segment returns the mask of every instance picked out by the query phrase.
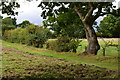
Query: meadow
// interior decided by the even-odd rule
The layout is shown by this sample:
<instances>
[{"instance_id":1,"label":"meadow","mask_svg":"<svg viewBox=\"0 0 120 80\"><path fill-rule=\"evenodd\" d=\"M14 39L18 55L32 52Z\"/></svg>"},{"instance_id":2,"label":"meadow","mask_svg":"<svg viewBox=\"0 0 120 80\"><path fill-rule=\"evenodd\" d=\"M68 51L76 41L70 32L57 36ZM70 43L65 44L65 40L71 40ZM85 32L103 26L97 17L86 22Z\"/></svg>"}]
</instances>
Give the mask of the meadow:
<instances>
[{"instance_id":1,"label":"meadow","mask_svg":"<svg viewBox=\"0 0 120 80\"><path fill-rule=\"evenodd\" d=\"M42 78L47 80L49 79L53 80L54 77L54 79L69 78L73 79L90 78L96 78L94 79L103 78L117 78L118 72L118 66L119 66L118 62L119 57L118 56L118 48L111 46L106 48L106 56L102 56L102 50L101 48L97 55L77 55L84 51L86 44L87 46L87 41L82 41L81 44L83 46L79 46L77 50L77 53L67 52L57 52L43 48L37 48L30 46L25 45L16 43L11 43L4 41L1 40L0 42L2 50L1 58L2 64L2 71L1 75L3 76L3 80L11 80L20 79L27 80L40 79ZM104 46L104 42L103 41L99 41L100 45L103 46ZM114 44L118 44L118 41L113 41Z\"/></svg>"}]
</instances>

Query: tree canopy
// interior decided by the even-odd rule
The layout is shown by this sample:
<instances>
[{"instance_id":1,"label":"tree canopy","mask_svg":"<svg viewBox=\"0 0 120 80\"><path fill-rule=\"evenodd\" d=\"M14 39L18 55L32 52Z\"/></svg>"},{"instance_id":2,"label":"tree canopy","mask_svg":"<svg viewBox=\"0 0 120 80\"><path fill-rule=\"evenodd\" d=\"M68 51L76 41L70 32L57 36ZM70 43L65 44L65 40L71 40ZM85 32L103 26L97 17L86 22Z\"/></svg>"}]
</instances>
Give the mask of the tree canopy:
<instances>
[{"instance_id":1,"label":"tree canopy","mask_svg":"<svg viewBox=\"0 0 120 80\"><path fill-rule=\"evenodd\" d=\"M20 8L20 4L18 4L18 2L13 1L15 2L11 2L3 1L5 2L1 2L0 5L1 7L2 5L2 14L13 15L17 15L18 13L19 12L15 11L16 8Z\"/></svg>"},{"instance_id":2,"label":"tree canopy","mask_svg":"<svg viewBox=\"0 0 120 80\"><path fill-rule=\"evenodd\" d=\"M24 28L32 24L33 23L31 23L27 20L23 21L22 23L18 24L18 27Z\"/></svg>"},{"instance_id":3,"label":"tree canopy","mask_svg":"<svg viewBox=\"0 0 120 80\"><path fill-rule=\"evenodd\" d=\"M55 18L51 16L48 17L48 19L43 21L44 26L48 27L49 25L50 27L50 29L54 31L54 34L58 37L62 36L66 37L64 36L72 38L78 38L85 37L85 33L83 27L83 25L78 16L75 12L74 10L70 9L68 10L70 11L63 13L62 13L56 16L58 17Z\"/></svg>"},{"instance_id":4,"label":"tree canopy","mask_svg":"<svg viewBox=\"0 0 120 80\"><path fill-rule=\"evenodd\" d=\"M112 15L108 15L107 17L103 17L105 18L100 22L100 26L98 28L99 33L100 32L102 37L119 37L119 35L120 31L119 33L120 27L120 18L118 17L116 17Z\"/></svg>"},{"instance_id":5,"label":"tree canopy","mask_svg":"<svg viewBox=\"0 0 120 80\"><path fill-rule=\"evenodd\" d=\"M116 16L119 16L120 15L119 11L120 13L120 9L116 10L115 7L117 6L113 6L112 2L41 2L41 4L37 6L40 7L44 10L41 15L44 19L45 18L48 16L55 16L56 14L60 14L59 13L68 11L68 8L72 8L76 11L78 12L76 13L80 13L79 16L81 16L82 21L83 20L88 19L86 18L90 15L95 15L90 17L95 19L93 20L96 20L99 16L103 16L107 14L112 14ZM92 14L95 9L97 11L93 14ZM90 14L88 16L88 13L92 13Z\"/></svg>"},{"instance_id":6,"label":"tree canopy","mask_svg":"<svg viewBox=\"0 0 120 80\"><path fill-rule=\"evenodd\" d=\"M10 17L5 17L7 18L2 19L2 35L3 35L5 30L15 29L16 27L17 26L13 23L17 23L13 21L15 20Z\"/></svg>"}]
</instances>

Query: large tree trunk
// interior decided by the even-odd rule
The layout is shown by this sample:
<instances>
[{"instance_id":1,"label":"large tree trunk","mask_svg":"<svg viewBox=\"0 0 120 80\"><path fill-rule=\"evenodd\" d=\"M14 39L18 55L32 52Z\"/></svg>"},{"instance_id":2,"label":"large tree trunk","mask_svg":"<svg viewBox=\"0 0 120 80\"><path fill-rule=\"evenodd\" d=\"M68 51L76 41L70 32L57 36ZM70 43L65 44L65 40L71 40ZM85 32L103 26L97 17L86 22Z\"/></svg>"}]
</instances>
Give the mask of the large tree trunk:
<instances>
[{"instance_id":1,"label":"large tree trunk","mask_svg":"<svg viewBox=\"0 0 120 80\"><path fill-rule=\"evenodd\" d=\"M88 45L86 50L84 51L87 53L93 54L97 55L97 53L100 48L100 46L98 42L96 34L91 24L84 22L83 22L86 34L87 39L88 41Z\"/></svg>"},{"instance_id":2,"label":"large tree trunk","mask_svg":"<svg viewBox=\"0 0 120 80\"><path fill-rule=\"evenodd\" d=\"M97 38L96 34L92 26L94 22L96 19L92 14L93 14L93 12L95 9L93 5L93 3L88 3L88 4L90 8L85 16L85 13L82 13L85 11L82 9L82 5L81 8L79 5L79 7L76 5L75 4L73 9L75 10L83 24L85 29L86 35L88 41L88 45L85 51L87 53L93 54L97 55L97 53L100 48Z\"/></svg>"}]
</instances>

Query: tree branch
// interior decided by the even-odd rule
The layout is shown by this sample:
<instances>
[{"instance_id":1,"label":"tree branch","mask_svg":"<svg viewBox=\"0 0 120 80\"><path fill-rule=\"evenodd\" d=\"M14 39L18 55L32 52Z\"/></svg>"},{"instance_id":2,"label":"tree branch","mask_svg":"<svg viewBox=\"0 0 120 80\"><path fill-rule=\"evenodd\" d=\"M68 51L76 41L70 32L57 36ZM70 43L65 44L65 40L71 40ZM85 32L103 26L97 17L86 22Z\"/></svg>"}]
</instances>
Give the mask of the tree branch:
<instances>
[{"instance_id":1,"label":"tree branch","mask_svg":"<svg viewBox=\"0 0 120 80\"><path fill-rule=\"evenodd\" d=\"M73 8L75 10L79 16L82 21L84 18L82 11L82 8L80 7L78 8L75 4Z\"/></svg>"},{"instance_id":2,"label":"tree branch","mask_svg":"<svg viewBox=\"0 0 120 80\"><path fill-rule=\"evenodd\" d=\"M115 16L120 17L120 14L118 14L110 12L101 12L103 13L99 16L105 16L103 15L111 14Z\"/></svg>"},{"instance_id":3,"label":"tree branch","mask_svg":"<svg viewBox=\"0 0 120 80\"><path fill-rule=\"evenodd\" d=\"M120 15L117 14L112 12L102 12L102 8L110 3L111 2L101 2L103 3L99 3L98 7L98 11L96 15L94 16L94 20L96 20L99 16L103 16L107 14L111 14L116 16L120 16Z\"/></svg>"},{"instance_id":4,"label":"tree branch","mask_svg":"<svg viewBox=\"0 0 120 80\"><path fill-rule=\"evenodd\" d=\"M96 20L98 17L103 16L109 14L119 17L120 17L120 14L118 14L111 12L103 12L101 11L99 15L94 16L94 20Z\"/></svg>"},{"instance_id":5,"label":"tree branch","mask_svg":"<svg viewBox=\"0 0 120 80\"><path fill-rule=\"evenodd\" d=\"M88 19L92 19L93 18L93 14L92 16L94 10L95 10L97 6L94 6L93 2L89 2L88 4L90 8L90 9L86 15L84 19L84 22L88 21Z\"/></svg>"}]
</instances>

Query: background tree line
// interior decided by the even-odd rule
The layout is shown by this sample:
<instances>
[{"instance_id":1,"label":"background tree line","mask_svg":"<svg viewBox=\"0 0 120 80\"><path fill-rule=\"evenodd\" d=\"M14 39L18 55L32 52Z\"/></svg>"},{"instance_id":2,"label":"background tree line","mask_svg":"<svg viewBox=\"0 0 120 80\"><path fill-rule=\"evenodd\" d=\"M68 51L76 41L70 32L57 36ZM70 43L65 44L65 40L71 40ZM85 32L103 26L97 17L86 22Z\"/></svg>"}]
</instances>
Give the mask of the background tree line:
<instances>
[{"instance_id":1,"label":"background tree line","mask_svg":"<svg viewBox=\"0 0 120 80\"><path fill-rule=\"evenodd\" d=\"M120 31L119 33L120 27L120 17L116 17L112 15L108 15L105 17L104 18L100 23L100 24L97 28L97 32L98 30L97 35L97 36L101 37L114 38L119 38L120 36Z\"/></svg>"},{"instance_id":2,"label":"background tree line","mask_svg":"<svg viewBox=\"0 0 120 80\"><path fill-rule=\"evenodd\" d=\"M30 45L35 47L42 48L44 43L49 39L51 32L47 29L45 29L39 26L35 25L31 24L33 25L30 25L25 28L18 28L10 30L5 30L3 38L4 40L10 42L14 43L18 43Z\"/></svg>"}]
</instances>

